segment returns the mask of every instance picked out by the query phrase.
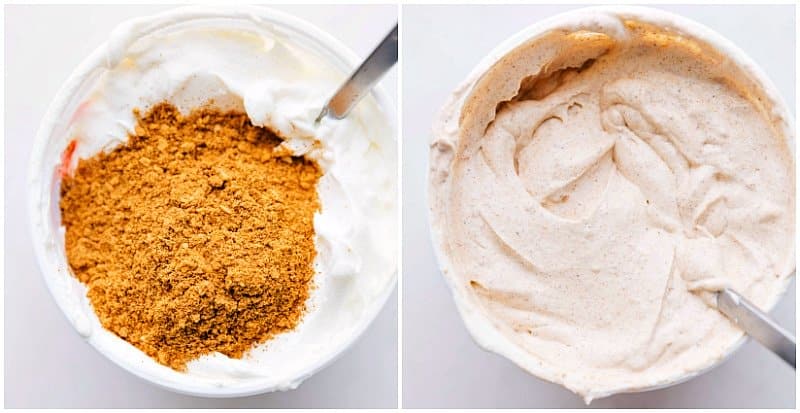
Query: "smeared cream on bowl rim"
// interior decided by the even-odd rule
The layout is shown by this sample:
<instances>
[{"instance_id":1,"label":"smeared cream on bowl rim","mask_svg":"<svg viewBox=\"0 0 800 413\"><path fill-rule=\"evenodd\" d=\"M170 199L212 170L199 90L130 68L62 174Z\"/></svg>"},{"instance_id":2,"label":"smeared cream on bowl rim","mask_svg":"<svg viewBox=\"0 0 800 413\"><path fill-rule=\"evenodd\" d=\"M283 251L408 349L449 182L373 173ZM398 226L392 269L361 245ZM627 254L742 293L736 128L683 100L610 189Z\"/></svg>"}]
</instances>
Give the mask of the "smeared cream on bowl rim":
<instances>
[{"instance_id":1,"label":"smeared cream on bowl rim","mask_svg":"<svg viewBox=\"0 0 800 413\"><path fill-rule=\"evenodd\" d=\"M792 119L773 85L749 58L721 36L690 20L654 9L630 7L596 7L567 12L527 28L493 50L455 91L434 124L429 173L430 220L437 257L466 326L480 346L505 356L529 372L579 393L586 401L616 393L652 389L680 382L713 366L742 343L742 333L713 308L713 290L729 284L765 309L771 309L786 289L794 271L794 148ZM766 227L779 235L772 237L741 241ZM706 338L707 322L724 332ZM696 323L676 323L674 318L690 314ZM702 350L695 350L693 338L703 338ZM770 160L749 163L755 153ZM744 133L755 142L732 139ZM708 108L709 98L724 109ZM754 263L742 258L754 251ZM759 268L757 278L746 272Z\"/></svg>"},{"instance_id":2,"label":"smeared cream on bowl rim","mask_svg":"<svg viewBox=\"0 0 800 413\"><path fill-rule=\"evenodd\" d=\"M33 237L39 262L51 293L78 332L99 351L130 372L169 389L188 394L223 397L240 396L295 388L306 378L332 361L356 340L381 309L395 285L397 263L397 210L396 143L391 106L380 89L366 99L344 120L324 119L319 126L313 122L323 104L361 59L329 35L296 17L262 7L211 8L184 7L123 23L115 29L110 38L75 70L54 100L38 131L30 168L30 201ZM100 325L85 295L85 287L71 275L64 255L63 228L58 224L59 169L64 151L72 140L78 142L69 163L112 149L126 141L135 124L133 108L146 109L166 99L184 112L203 105L245 111L253 123L270 127L286 138L284 145L295 155L304 155L317 161L324 172L317 189L323 209L314 218L317 251L315 284L302 321L295 329L254 348L240 360L217 353L190 362L184 374L159 364Z\"/></svg>"}]
</instances>

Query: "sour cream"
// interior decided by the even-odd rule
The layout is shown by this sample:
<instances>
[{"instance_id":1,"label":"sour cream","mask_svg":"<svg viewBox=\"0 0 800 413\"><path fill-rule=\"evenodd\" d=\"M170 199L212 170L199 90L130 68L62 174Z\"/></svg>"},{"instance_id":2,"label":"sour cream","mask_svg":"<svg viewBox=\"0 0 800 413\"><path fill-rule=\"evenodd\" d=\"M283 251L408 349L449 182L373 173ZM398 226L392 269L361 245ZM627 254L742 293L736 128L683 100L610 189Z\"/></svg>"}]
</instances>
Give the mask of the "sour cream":
<instances>
[{"instance_id":1,"label":"sour cream","mask_svg":"<svg viewBox=\"0 0 800 413\"><path fill-rule=\"evenodd\" d=\"M314 121L322 106L360 60L327 34L304 22L266 8L239 8L231 9L183 8L119 25L106 42L77 69L57 97L42 124L31 163L31 201L34 238L43 272L53 295L81 335L111 359L136 374L161 385L182 392L205 395L242 395L293 388L349 346L379 311L395 284L397 263L397 154L391 110L378 94L364 99L347 119ZM253 349L241 359L231 359L217 352L190 362L184 374L161 365L102 327L85 296L86 288L71 275L64 255L63 232L58 219L59 170L65 161L70 171L78 160L122 145L135 128L134 108L145 110L166 99L185 112L202 105L244 111L254 124L270 127L287 139L282 144L294 154L314 158L324 170L317 189L322 209L314 218L317 249L315 287L307 305L308 311L297 328ZM72 141L75 146L71 156L62 156Z\"/></svg>"},{"instance_id":2,"label":"sour cream","mask_svg":"<svg viewBox=\"0 0 800 413\"><path fill-rule=\"evenodd\" d=\"M646 9L600 9L576 12L543 23L516 37L490 56L453 95L435 125L430 164L431 224L443 269L467 326L480 345L506 356L535 375L567 387L588 400L618 392L650 388L678 381L718 362L738 344L744 334L715 308L714 291L730 286L764 309L771 308L787 287L795 268L795 184L792 127L784 105L764 76L739 51L709 31L671 15Z\"/></svg>"}]
</instances>

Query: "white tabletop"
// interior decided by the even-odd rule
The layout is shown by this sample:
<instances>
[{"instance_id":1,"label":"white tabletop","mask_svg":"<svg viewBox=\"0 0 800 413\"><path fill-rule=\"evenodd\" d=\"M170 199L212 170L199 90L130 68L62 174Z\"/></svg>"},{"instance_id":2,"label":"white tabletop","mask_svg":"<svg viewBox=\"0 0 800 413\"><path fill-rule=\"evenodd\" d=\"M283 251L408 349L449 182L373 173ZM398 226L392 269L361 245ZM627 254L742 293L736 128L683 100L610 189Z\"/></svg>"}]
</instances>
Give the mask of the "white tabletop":
<instances>
[{"instance_id":1,"label":"white tabletop","mask_svg":"<svg viewBox=\"0 0 800 413\"><path fill-rule=\"evenodd\" d=\"M449 94L482 58L500 42L525 27L541 19L575 7L530 6L407 6L403 8L402 46L403 128L404 263L403 294L403 407L517 407L582 407L584 402L565 389L530 376L502 357L483 351L473 342L463 325L444 281L437 268L429 237L424 189L432 118ZM593 402L590 407L795 407L795 372L755 342L749 342L731 359L712 371L686 383L662 390L636 394L615 396ZM793 6L772 7L708 6L673 6L664 8L696 20L716 30L736 43L756 61L776 84L794 113L795 105L795 12ZM772 313L776 320L791 331L795 331L795 287L792 283L790 291Z\"/></svg>"},{"instance_id":2,"label":"white tabletop","mask_svg":"<svg viewBox=\"0 0 800 413\"><path fill-rule=\"evenodd\" d=\"M36 264L29 234L25 177L33 139L40 120L58 89L76 65L104 40L115 25L129 18L147 15L167 8L156 6L7 6L5 10L6 113L5 134L6 187L5 236L5 407L129 407L185 407L189 408L282 407L394 407L397 403L397 293L393 294L386 306L360 340L339 359L293 391L237 399L207 399L178 395L146 383L113 364L81 339L64 317L49 294ZM366 56L397 20L397 6L304 6L276 7L309 21L335 36L361 56ZM397 74L395 68L381 83L396 103Z\"/></svg>"}]
</instances>

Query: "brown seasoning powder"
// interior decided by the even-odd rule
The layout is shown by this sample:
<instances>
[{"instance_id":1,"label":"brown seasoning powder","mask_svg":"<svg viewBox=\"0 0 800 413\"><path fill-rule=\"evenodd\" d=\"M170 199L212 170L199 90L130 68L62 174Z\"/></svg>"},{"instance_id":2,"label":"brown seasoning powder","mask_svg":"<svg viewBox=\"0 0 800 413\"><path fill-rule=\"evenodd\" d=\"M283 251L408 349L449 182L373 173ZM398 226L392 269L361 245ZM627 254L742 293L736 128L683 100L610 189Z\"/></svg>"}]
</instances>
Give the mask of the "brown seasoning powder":
<instances>
[{"instance_id":1,"label":"brown seasoning powder","mask_svg":"<svg viewBox=\"0 0 800 413\"><path fill-rule=\"evenodd\" d=\"M60 206L68 261L75 276L88 287L88 296L103 326L165 365L183 371L190 360L216 351L238 359L251 347L298 325L313 282L315 253L313 215L320 208L316 188L321 172L316 162L275 149L283 141L268 129L252 125L245 114L199 108L185 117L172 105L162 102L143 116L137 111L138 125L126 145L81 161L73 175L63 177Z\"/></svg>"}]
</instances>

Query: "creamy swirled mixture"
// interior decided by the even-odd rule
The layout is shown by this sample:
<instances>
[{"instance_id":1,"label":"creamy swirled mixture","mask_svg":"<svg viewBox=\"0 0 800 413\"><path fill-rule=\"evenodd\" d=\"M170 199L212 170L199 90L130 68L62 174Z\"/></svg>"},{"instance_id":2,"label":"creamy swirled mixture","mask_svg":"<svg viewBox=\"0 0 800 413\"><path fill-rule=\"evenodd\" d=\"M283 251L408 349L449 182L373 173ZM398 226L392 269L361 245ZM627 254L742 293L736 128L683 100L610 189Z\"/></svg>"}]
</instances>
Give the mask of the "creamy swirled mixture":
<instances>
[{"instance_id":1,"label":"creamy swirled mixture","mask_svg":"<svg viewBox=\"0 0 800 413\"><path fill-rule=\"evenodd\" d=\"M770 308L785 288L794 266L794 165L787 134L764 95L737 66L705 44L637 21L616 21L606 30L556 30L507 54L472 85L471 94L446 109L432 147L431 181L434 233L439 238L447 275L466 320L479 315L483 322L469 321L471 331L484 346L508 356L531 372L565 386L587 398L669 382L713 363L729 351L743 334L716 309L713 292L728 285L763 308Z\"/></svg>"}]
</instances>

